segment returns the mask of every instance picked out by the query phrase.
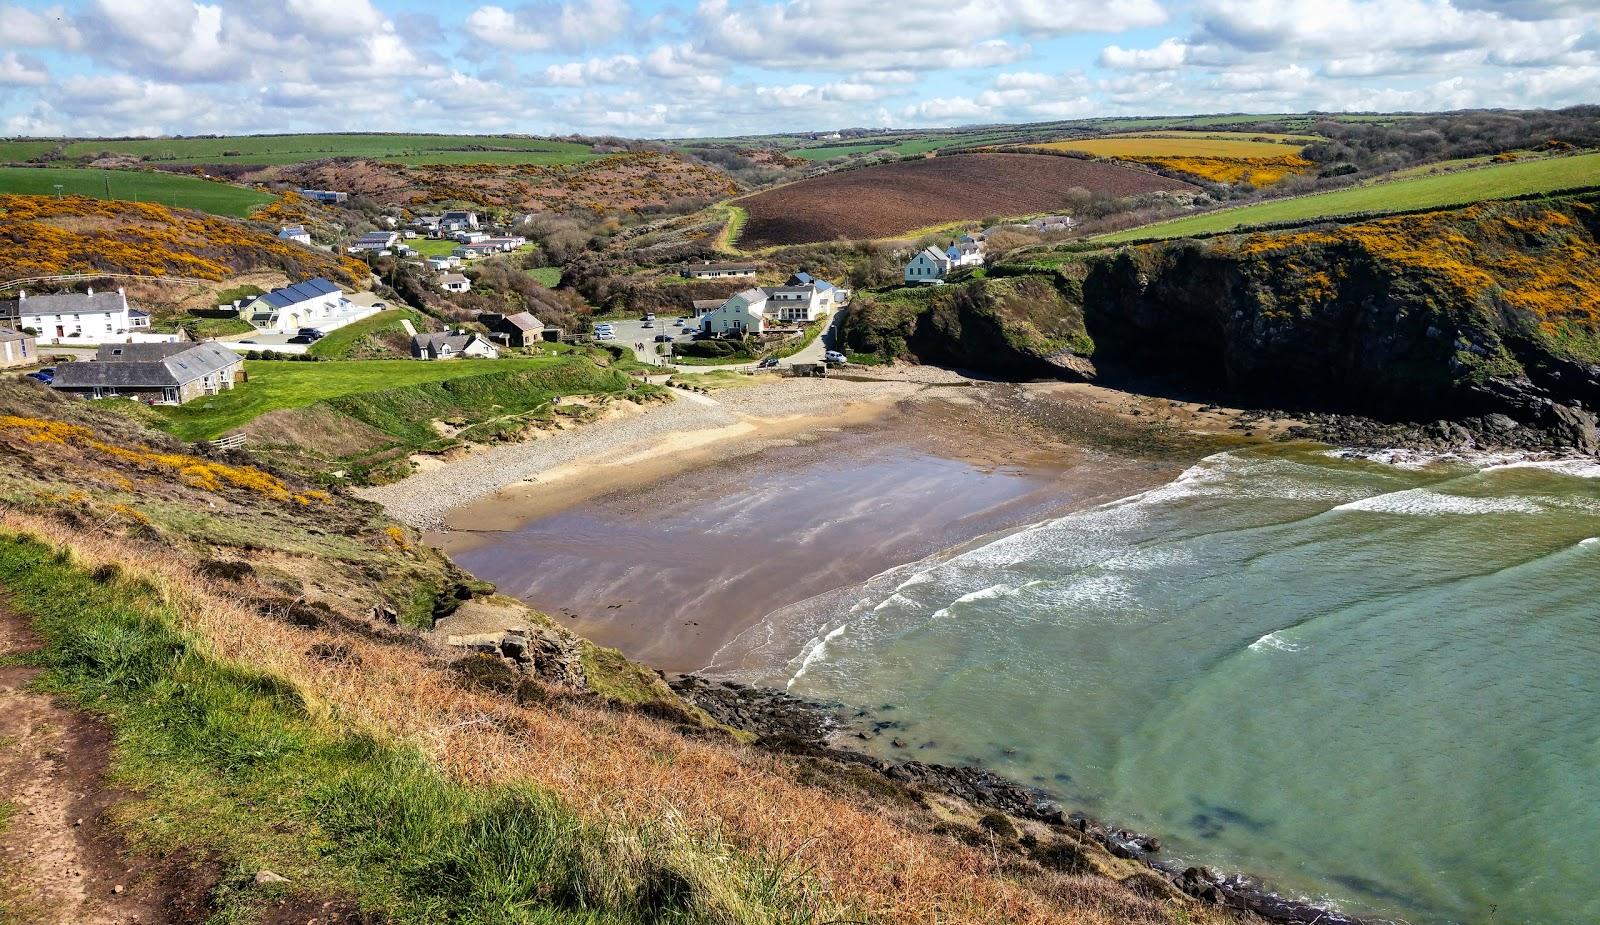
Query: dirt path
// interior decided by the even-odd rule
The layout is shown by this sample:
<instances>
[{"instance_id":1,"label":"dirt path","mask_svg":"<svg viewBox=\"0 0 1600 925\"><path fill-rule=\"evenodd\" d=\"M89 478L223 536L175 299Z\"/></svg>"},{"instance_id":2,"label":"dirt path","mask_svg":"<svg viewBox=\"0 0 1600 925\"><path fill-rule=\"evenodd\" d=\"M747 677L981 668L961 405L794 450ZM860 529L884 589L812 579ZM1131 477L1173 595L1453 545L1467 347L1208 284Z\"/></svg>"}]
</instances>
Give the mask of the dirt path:
<instances>
[{"instance_id":1,"label":"dirt path","mask_svg":"<svg viewBox=\"0 0 1600 925\"><path fill-rule=\"evenodd\" d=\"M0 664L0 800L9 803L9 820L0 832L0 922L33 925L170 925L204 920L204 887L195 890L196 874L180 857L155 862L126 856L106 816L108 808L125 794L102 784L110 753L111 734L105 726L43 694L28 691L27 686L40 672L35 668ZM0 599L0 654L24 651L36 644L28 628Z\"/></svg>"}]
</instances>

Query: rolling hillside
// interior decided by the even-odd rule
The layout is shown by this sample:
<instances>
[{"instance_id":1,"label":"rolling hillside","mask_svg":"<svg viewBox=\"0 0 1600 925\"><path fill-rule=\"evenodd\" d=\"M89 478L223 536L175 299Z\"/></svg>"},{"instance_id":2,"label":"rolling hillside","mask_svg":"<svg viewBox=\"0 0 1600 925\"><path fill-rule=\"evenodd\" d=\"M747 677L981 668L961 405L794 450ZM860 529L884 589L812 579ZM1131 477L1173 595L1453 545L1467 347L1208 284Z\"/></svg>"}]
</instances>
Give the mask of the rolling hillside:
<instances>
[{"instance_id":1,"label":"rolling hillside","mask_svg":"<svg viewBox=\"0 0 1600 925\"><path fill-rule=\"evenodd\" d=\"M99 170L66 168L0 167L0 194L43 196L63 195L153 203L169 207L191 209L216 215L244 218L253 208L273 201L270 194L246 188L179 174L120 170Z\"/></svg>"},{"instance_id":2,"label":"rolling hillside","mask_svg":"<svg viewBox=\"0 0 1600 925\"><path fill-rule=\"evenodd\" d=\"M1239 208L1211 212L1140 227L1098 237L1094 240L1107 243L1173 238L1221 232L1247 226L1318 219L1353 214L1394 212L1449 206L1600 184L1600 152L1546 160L1489 166L1454 173L1374 183L1302 197L1263 202Z\"/></svg>"}]
</instances>

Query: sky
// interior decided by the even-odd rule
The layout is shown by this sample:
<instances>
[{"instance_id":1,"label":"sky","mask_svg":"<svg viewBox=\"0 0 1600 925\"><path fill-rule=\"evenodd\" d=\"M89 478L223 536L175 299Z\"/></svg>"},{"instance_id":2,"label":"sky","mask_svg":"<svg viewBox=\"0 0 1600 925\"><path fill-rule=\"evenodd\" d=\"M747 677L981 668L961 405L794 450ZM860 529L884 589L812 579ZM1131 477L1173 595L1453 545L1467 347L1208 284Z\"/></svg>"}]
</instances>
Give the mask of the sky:
<instances>
[{"instance_id":1,"label":"sky","mask_svg":"<svg viewBox=\"0 0 1600 925\"><path fill-rule=\"evenodd\" d=\"M1307 111L1413 111L1487 107L1534 108L1600 102L1600 0L950 0L915 5L888 0L595 0L480 3L412 0L90 0L0 2L0 135L86 136L329 131L402 131L617 135L646 138L826 131L845 127L929 127L1121 115Z\"/></svg>"}]
</instances>

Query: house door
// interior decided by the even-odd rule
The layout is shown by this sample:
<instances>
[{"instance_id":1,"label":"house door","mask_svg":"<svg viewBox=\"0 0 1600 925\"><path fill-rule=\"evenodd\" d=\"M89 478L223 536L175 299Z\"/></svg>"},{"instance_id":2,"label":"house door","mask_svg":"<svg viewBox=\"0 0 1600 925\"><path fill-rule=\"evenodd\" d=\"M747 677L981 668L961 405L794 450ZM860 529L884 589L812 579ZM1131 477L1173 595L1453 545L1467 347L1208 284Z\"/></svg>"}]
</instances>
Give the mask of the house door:
<instances>
[{"instance_id":1,"label":"house door","mask_svg":"<svg viewBox=\"0 0 1600 925\"><path fill-rule=\"evenodd\" d=\"M163 388L163 402L177 403L178 399L178 390L175 388Z\"/></svg>"},{"instance_id":2,"label":"house door","mask_svg":"<svg viewBox=\"0 0 1600 925\"><path fill-rule=\"evenodd\" d=\"M65 336L64 326L60 325L57 325L55 331L55 336L58 338Z\"/></svg>"}]
</instances>

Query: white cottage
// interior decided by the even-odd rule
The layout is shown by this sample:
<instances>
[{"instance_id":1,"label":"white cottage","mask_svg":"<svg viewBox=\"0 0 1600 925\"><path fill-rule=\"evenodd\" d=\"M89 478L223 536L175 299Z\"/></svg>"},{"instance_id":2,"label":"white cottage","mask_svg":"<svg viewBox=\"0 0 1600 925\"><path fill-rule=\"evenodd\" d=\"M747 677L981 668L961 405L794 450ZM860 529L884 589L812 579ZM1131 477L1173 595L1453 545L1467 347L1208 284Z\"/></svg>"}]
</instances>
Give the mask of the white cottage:
<instances>
[{"instance_id":1,"label":"white cottage","mask_svg":"<svg viewBox=\"0 0 1600 925\"><path fill-rule=\"evenodd\" d=\"M319 277L256 296L239 304L240 317L263 333L293 334L303 327L313 327L328 331L376 313L377 309L348 302L340 288L328 280Z\"/></svg>"},{"instance_id":2,"label":"white cottage","mask_svg":"<svg viewBox=\"0 0 1600 925\"><path fill-rule=\"evenodd\" d=\"M924 284L942 281L952 268L952 262L946 253L931 246L917 253L907 264L904 269L904 280L906 284Z\"/></svg>"},{"instance_id":3,"label":"white cottage","mask_svg":"<svg viewBox=\"0 0 1600 925\"><path fill-rule=\"evenodd\" d=\"M17 329L29 329L37 333L38 341L45 343L60 343L66 340L81 343L147 341L177 341L177 335L154 335L149 332L150 318L148 313L129 306L124 289L97 293L90 287L86 293L29 295L23 290L15 300L0 301L0 322Z\"/></svg>"},{"instance_id":4,"label":"white cottage","mask_svg":"<svg viewBox=\"0 0 1600 925\"><path fill-rule=\"evenodd\" d=\"M704 333L715 336L735 336L745 334L759 334L764 332L768 299L766 292L759 288L751 288L738 293L726 300L718 307L702 316L701 329Z\"/></svg>"}]
</instances>

